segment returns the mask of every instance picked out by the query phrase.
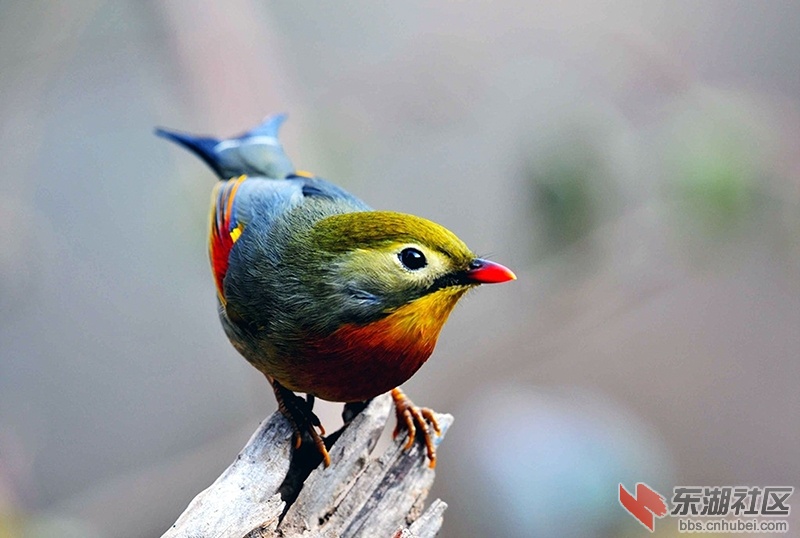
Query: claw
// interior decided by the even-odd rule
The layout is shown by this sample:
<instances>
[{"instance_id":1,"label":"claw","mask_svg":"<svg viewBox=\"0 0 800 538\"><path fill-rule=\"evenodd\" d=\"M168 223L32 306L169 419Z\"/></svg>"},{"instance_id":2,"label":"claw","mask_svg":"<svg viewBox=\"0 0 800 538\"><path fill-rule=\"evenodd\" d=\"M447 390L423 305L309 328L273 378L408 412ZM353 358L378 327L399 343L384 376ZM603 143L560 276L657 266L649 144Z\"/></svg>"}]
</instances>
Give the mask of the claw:
<instances>
[{"instance_id":1,"label":"claw","mask_svg":"<svg viewBox=\"0 0 800 538\"><path fill-rule=\"evenodd\" d=\"M330 466L331 462L330 456L322 438L313 427L308 429L311 435L312 439L323 458L323 462L325 467ZM320 428L324 433L324 429Z\"/></svg>"},{"instance_id":2,"label":"claw","mask_svg":"<svg viewBox=\"0 0 800 538\"><path fill-rule=\"evenodd\" d=\"M281 385L275 379L270 379L281 412L290 422L294 431L294 445L295 451L301 447L304 434L308 434L322 457L325 467L330 465L331 459L322 437L326 432L317 416L313 413L312 408L314 400L313 396L303 399Z\"/></svg>"},{"instance_id":3,"label":"claw","mask_svg":"<svg viewBox=\"0 0 800 538\"><path fill-rule=\"evenodd\" d=\"M417 436L418 431L421 435L425 445L430 468L434 468L436 464L436 455L433 437L428 428L429 422L436 435L441 435L441 429L432 410L418 407L405 395L401 389L395 388L391 392L395 407L397 423L393 433L393 438L397 437L404 429L408 431L408 439L404 447L405 451L411 448Z\"/></svg>"}]
</instances>

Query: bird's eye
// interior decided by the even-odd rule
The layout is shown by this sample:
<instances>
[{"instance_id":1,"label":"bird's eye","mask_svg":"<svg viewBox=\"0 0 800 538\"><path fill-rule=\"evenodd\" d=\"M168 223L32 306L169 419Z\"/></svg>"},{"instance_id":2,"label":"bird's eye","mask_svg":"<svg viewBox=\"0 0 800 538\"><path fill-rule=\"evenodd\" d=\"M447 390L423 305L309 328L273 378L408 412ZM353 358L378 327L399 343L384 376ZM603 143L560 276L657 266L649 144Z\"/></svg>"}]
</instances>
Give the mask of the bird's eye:
<instances>
[{"instance_id":1,"label":"bird's eye","mask_svg":"<svg viewBox=\"0 0 800 538\"><path fill-rule=\"evenodd\" d=\"M405 248L400 252L398 256L403 266L410 270L417 270L427 266L427 261L423 253L414 248Z\"/></svg>"}]
</instances>

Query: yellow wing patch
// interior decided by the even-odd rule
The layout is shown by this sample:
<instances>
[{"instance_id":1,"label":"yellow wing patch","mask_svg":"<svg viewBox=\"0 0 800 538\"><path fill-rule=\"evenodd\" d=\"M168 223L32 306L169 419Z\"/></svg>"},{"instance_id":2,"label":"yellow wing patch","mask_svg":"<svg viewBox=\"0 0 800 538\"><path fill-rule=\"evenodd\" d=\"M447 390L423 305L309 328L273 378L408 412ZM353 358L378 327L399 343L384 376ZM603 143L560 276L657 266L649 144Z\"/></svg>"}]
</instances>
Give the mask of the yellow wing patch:
<instances>
[{"instance_id":1,"label":"yellow wing patch","mask_svg":"<svg viewBox=\"0 0 800 538\"><path fill-rule=\"evenodd\" d=\"M235 217L233 209L235 196L240 185L246 180L247 176L243 175L237 178L218 183L212 193L212 201L210 221L209 252L213 275L215 280L218 296L222 304L227 304L224 295L223 283L228 267L230 250L241 235L244 227L243 223L234 221Z\"/></svg>"}]
</instances>

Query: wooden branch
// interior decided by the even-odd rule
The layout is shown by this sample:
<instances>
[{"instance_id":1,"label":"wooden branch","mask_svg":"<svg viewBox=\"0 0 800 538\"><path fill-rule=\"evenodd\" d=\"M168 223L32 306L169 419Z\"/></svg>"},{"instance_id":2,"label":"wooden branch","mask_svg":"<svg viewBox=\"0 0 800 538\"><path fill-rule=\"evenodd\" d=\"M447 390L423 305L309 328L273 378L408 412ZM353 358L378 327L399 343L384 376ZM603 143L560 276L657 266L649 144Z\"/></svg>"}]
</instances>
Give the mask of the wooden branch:
<instances>
[{"instance_id":1,"label":"wooden branch","mask_svg":"<svg viewBox=\"0 0 800 538\"><path fill-rule=\"evenodd\" d=\"M162 538L203 538L224 537L247 538L376 537L433 538L440 529L446 504L437 498L423 513L424 503L436 474L428 466L423 445L417 441L410 450L403 450L408 434L398 437L379 458L372 458L371 454L392 410L392 402L387 394L375 399L345 428L329 436L332 465L327 468L319 464L319 457L315 450L292 451L292 430L287 420L277 412L263 422L233 463L211 486L199 494ZM450 414L436 414L442 433L436 440L437 447L454 419Z\"/></svg>"}]
</instances>

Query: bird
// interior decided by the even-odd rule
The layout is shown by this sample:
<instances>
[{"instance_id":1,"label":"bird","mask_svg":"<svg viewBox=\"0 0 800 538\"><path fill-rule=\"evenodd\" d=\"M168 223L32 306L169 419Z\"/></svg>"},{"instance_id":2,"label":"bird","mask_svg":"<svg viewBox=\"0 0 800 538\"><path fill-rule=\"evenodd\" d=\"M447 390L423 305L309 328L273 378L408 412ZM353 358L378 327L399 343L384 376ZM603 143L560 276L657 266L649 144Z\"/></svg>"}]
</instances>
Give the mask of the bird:
<instances>
[{"instance_id":1,"label":"bird","mask_svg":"<svg viewBox=\"0 0 800 538\"><path fill-rule=\"evenodd\" d=\"M344 403L345 424L375 396L391 392L397 420L394 436L407 429L406 450L419 438L424 444L430 468L436 465L434 438L441 430L431 409L416 406L400 388L431 356L442 328L459 299L476 286L516 280L515 274L503 265L477 256L451 230L420 216L384 210L376 210L342 188L307 171L294 168L277 136L286 114L270 115L258 126L238 136L221 139L158 128L155 133L198 155L220 178L213 188L209 224L209 256L216 290L218 311L223 329L235 349L269 380L281 411L292 425L296 449L309 437L327 466L331 464L324 438L325 429L313 411L314 398Z\"/></svg>"}]
</instances>

